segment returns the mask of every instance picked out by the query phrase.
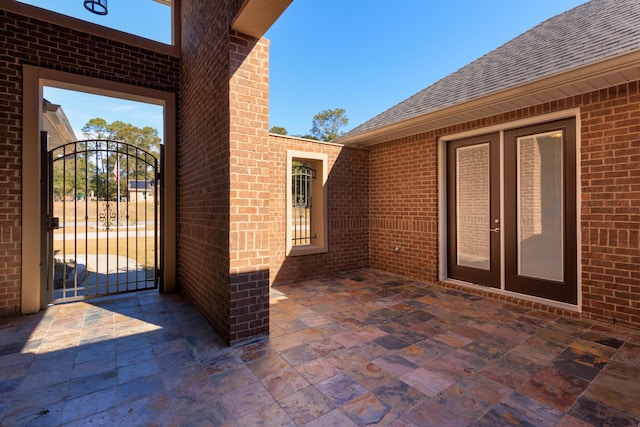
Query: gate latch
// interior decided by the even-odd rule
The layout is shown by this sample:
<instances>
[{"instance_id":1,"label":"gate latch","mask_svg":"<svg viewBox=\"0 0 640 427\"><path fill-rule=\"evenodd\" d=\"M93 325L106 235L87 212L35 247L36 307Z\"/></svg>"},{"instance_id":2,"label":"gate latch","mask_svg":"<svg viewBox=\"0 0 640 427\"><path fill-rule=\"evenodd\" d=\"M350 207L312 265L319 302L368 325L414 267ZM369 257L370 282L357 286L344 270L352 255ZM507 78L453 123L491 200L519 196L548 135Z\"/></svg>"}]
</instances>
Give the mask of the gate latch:
<instances>
[{"instance_id":1,"label":"gate latch","mask_svg":"<svg viewBox=\"0 0 640 427\"><path fill-rule=\"evenodd\" d=\"M59 218L57 217L48 217L48 229L51 230L59 229L60 228L59 223Z\"/></svg>"}]
</instances>

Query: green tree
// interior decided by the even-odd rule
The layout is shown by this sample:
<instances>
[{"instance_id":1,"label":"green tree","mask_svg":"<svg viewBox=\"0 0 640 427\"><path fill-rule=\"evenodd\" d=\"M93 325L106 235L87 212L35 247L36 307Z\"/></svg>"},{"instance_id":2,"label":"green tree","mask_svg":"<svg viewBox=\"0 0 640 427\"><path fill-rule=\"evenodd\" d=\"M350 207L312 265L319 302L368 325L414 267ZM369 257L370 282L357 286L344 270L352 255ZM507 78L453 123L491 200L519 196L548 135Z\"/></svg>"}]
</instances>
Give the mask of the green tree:
<instances>
[{"instance_id":1,"label":"green tree","mask_svg":"<svg viewBox=\"0 0 640 427\"><path fill-rule=\"evenodd\" d=\"M159 153L161 140L156 129L148 126L140 128L129 123L125 123L121 121L115 121L109 124L103 118L94 118L89 120L82 130L84 137L88 139L106 139L125 142L135 146L156 155Z\"/></svg>"},{"instance_id":2,"label":"green tree","mask_svg":"<svg viewBox=\"0 0 640 427\"><path fill-rule=\"evenodd\" d=\"M83 134L85 138L90 139L108 139L109 137L108 124L104 119L100 118L93 118L88 121L82 129Z\"/></svg>"},{"instance_id":3,"label":"green tree","mask_svg":"<svg viewBox=\"0 0 640 427\"><path fill-rule=\"evenodd\" d=\"M330 109L322 111L313 117L313 126L310 132L313 136L322 141L331 141L344 133L339 130L348 124L348 119L345 114L345 110L341 108L337 108L335 109Z\"/></svg>"},{"instance_id":4,"label":"green tree","mask_svg":"<svg viewBox=\"0 0 640 427\"><path fill-rule=\"evenodd\" d=\"M269 132L273 134L284 135L288 135L288 134L287 130L283 127L276 126L272 126L272 127Z\"/></svg>"},{"instance_id":5,"label":"green tree","mask_svg":"<svg viewBox=\"0 0 640 427\"><path fill-rule=\"evenodd\" d=\"M55 197L61 200L74 199L77 197L85 197L87 188L87 174L86 172L88 167L86 157L82 155L77 155L72 153L64 156L61 152L53 164L53 189Z\"/></svg>"},{"instance_id":6,"label":"green tree","mask_svg":"<svg viewBox=\"0 0 640 427\"><path fill-rule=\"evenodd\" d=\"M99 143L105 151L100 151L86 162L88 181L87 192L93 191L96 196L111 199L115 197L117 185L114 173L114 166L118 163L117 169L121 181L132 180L152 180L152 168L146 163L153 160L140 150L143 150L157 159L159 158L161 138L155 128L147 126L142 128L120 121L108 123L103 118L93 118L86 123L82 130L84 137L89 140L107 140L124 142L133 146L126 149L122 146L104 142ZM110 150L118 150L122 155L111 154L107 155L107 144ZM136 156L142 158L147 161L135 160Z\"/></svg>"}]
</instances>

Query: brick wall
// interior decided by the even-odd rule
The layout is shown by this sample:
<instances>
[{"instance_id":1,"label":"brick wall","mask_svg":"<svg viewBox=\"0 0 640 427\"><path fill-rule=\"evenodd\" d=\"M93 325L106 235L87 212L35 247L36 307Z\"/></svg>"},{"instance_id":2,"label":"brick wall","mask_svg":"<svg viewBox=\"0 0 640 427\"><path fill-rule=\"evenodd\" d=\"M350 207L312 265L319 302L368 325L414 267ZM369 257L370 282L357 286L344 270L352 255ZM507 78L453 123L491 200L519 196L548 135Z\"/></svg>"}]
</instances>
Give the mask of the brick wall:
<instances>
[{"instance_id":1,"label":"brick wall","mask_svg":"<svg viewBox=\"0 0 640 427\"><path fill-rule=\"evenodd\" d=\"M179 134L181 143L178 147L177 172L178 183L177 194L178 287L198 308L221 336L228 339L230 326L229 267L229 97L229 26L239 2L230 0L221 2L214 8L206 0L182 0L181 5L181 62L180 123Z\"/></svg>"},{"instance_id":2,"label":"brick wall","mask_svg":"<svg viewBox=\"0 0 640 427\"><path fill-rule=\"evenodd\" d=\"M0 231L0 316L19 314L21 307L21 260L22 152L22 66L26 64L91 77L177 93L179 81L179 60L173 57L76 31L0 9L0 136Z\"/></svg>"},{"instance_id":3,"label":"brick wall","mask_svg":"<svg viewBox=\"0 0 640 427\"><path fill-rule=\"evenodd\" d=\"M369 218L368 151L359 149L347 148L339 146L277 135L270 135L269 140L270 166L269 170L271 223L270 230L270 274L272 284L286 283L331 273L351 270L368 266L369 260ZM286 181L286 171L287 149L328 155L327 201L328 229L328 253L286 257L286 192L289 188Z\"/></svg>"},{"instance_id":4,"label":"brick wall","mask_svg":"<svg viewBox=\"0 0 640 427\"><path fill-rule=\"evenodd\" d=\"M372 147L370 157L370 224L370 247L371 267L432 282L437 280L438 250L438 236L437 151L435 133L429 133L410 137L378 145ZM396 247L400 248L400 252L393 252Z\"/></svg>"},{"instance_id":5,"label":"brick wall","mask_svg":"<svg viewBox=\"0 0 640 427\"><path fill-rule=\"evenodd\" d=\"M591 93L583 97L581 161L582 203L581 225L582 229L583 307L586 315L594 319L611 322L615 319L618 324L640 326L640 99L639 82L633 83Z\"/></svg>"},{"instance_id":6,"label":"brick wall","mask_svg":"<svg viewBox=\"0 0 640 427\"><path fill-rule=\"evenodd\" d=\"M178 271L181 290L192 300L221 336L230 343L268 332L269 282L268 224L269 220L268 190L262 178L268 169L267 137L268 133L268 43L228 31L232 21L244 1L226 0L212 8L208 1L182 1L182 20L190 25L183 25L182 42L181 120L180 136L183 143L179 149L178 226Z\"/></svg>"},{"instance_id":7,"label":"brick wall","mask_svg":"<svg viewBox=\"0 0 640 427\"><path fill-rule=\"evenodd\" d=\"M371 230L371 267L427 281L437 281L438 251L437 221L437 137L577 107L581 108L581 157L579 166L582 201L580 222L582 234L582 315L586 318L640 328L640 95L638 82L623 85L503 114L373 146L370 156ZM572 313L509 297L500 298L569 315ZM394 246L401 246L399 254L392 251Z\"/></svg>"},{"instance_id":8,"label":"brick wall","mask_svg":"<svg viewBox=\"0 0 640 427\"><path fill-rule=\"evenodd\" d=\"M267 334L269 330L269 190L268 178L270 165L268 145L268 84L269 44L265 39L259 41L232 32L231 41L231 72L229 97L231 114L230 145L230 225L229 238L231 286L230 291L230 342L256 335Z\"/></svg>"}]
</instances>

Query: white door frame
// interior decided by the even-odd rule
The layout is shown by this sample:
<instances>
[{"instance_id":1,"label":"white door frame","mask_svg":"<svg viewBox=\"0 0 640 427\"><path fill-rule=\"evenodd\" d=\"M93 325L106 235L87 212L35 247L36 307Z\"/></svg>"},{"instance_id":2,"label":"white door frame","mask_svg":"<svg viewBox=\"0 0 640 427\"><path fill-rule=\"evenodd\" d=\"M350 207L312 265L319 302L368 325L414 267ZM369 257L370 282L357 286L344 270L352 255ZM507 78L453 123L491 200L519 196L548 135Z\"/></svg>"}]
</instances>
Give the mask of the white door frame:
<instances>
[{"instance_id":1,"label":"white door frame","mask_svg":"<svg viewBox=\"0 0 640 427\"><path fill-rule=\"evenodd\" d=\"M571 311L582 311L581 233L580 226L581 197L580 162L581 133L580 112L578 107L557 112L473 130L439 137L437 142L438 156L438 199L439 203L438 212L438 233L439 237L438 250L438 280L442 282L448 282L482 290L487 292L507 295ZM576 123L576 229L577 250L576 254L577 272L577 305L569 304L513 292L505 290L504 269L504 233L501 233L501 283L499 289L476 285L449 278L447 268L447 187L446 164L446 146L447 142L490 133L500 132L500 180L504 183L504 131L568 118L574 118ZM500 222L504 224L504 194L501 194Z\"/></svg>"}]
</instances>

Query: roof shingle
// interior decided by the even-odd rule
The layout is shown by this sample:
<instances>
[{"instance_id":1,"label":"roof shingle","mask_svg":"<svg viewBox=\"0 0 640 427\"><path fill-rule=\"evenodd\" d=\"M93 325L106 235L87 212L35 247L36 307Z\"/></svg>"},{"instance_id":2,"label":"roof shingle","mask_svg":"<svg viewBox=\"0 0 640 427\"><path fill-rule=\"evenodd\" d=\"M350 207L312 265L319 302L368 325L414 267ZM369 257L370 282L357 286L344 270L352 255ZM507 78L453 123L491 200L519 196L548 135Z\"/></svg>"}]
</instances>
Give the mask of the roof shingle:
<instances>
[{"instance_id":1,"label":"roof shingle","mask_svg":"<svg viewBox=\"0 0 640 427\"><path fill-rule=\"evenodd\" d=\"M640 0L593 0L549 19L398 104L348 132L345 136L350 136L377 129L521 85L640 49Z\"/></svg>"}]
</instances>

